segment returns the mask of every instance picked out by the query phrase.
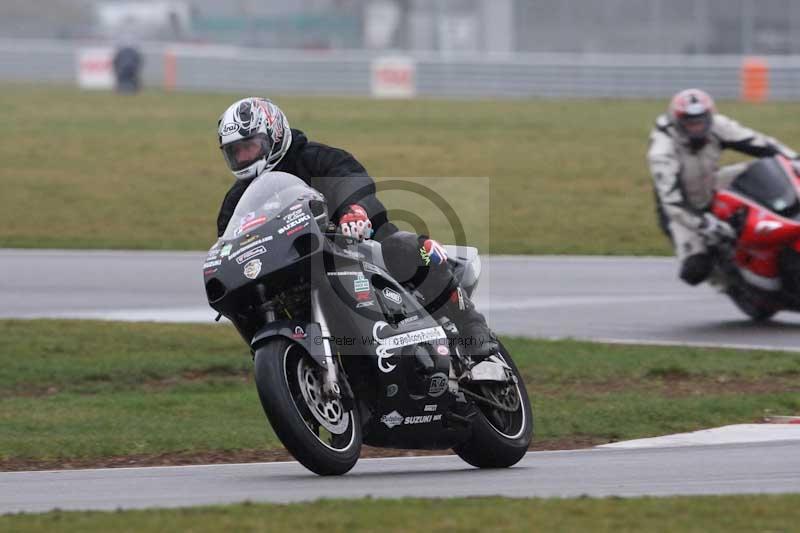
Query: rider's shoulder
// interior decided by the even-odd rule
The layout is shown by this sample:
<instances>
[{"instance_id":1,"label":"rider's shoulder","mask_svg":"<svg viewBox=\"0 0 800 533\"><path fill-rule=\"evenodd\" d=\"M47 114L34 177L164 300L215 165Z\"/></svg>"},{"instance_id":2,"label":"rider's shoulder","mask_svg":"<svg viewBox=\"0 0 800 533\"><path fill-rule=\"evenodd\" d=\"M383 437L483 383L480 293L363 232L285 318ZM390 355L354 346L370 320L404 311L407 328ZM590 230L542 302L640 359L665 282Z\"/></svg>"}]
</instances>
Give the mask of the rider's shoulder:
<instances>
[{"instance_id":1,"label":"rider's shoulder","mask_svg":"<svg viewBox=\"0 0 800 533\"><path fill-rule=\"evenodd\" d=\"M673 127L669 118L666 114L662 114L657 117L655 121L652 133L658 133L672 137L674 133L674 127Z\"/></svg>"},{"instance_id":2,"label":"rider's shoulder","mask_svg":"<svg viewBox=\"0 0 800 533\"><path fill-rule=\"evenodd\" d=\"M740 127L739 123L735 120L725 115L718 113L714 113L712 121L712 132L723 132Z\"/></svg>"}]
</instances>

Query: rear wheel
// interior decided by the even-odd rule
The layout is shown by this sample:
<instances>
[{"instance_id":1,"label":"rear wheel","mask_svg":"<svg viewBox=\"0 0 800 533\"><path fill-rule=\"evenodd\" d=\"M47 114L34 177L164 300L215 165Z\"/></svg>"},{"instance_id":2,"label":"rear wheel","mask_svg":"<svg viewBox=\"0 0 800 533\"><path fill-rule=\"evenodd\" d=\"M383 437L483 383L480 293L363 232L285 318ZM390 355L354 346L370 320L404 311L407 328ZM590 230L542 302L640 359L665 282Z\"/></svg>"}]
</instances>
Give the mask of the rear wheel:
<instances>
[{"instance_id":1,"label":"rear wheel","mask_svg":"<svg viewBox=\"0 0 800 533\"><path fill-rule=\"evenodd\" d=\"M360 421L356 410L345 410L340 400L324 398L322 388L323 380L322 369L299 345L284 338L273 338L255 352L255 380L262 407L275 432L290 453L308 469L320 475L339 475L348 472L355 464L359 457L362 443Z\"/></svg>"},{"instance_id":2,"label":"rear wheel","mask_svg":"<svg viewBox=\"0 0 800 533\"><path fill-rule=\"evenodd\" d=\"M517 367L501 342L500 347L500 356L511 369L516 382L506 384L496 383L484 383L477 385L474 392L491 399L504 409L477 402L478 414L473 420L472 435L468 441L453 449L467 463L480 468L503 468L512 466L521 460L527 451L533 436L533 418L526 387Z\"/></svg>"}]
</instances>

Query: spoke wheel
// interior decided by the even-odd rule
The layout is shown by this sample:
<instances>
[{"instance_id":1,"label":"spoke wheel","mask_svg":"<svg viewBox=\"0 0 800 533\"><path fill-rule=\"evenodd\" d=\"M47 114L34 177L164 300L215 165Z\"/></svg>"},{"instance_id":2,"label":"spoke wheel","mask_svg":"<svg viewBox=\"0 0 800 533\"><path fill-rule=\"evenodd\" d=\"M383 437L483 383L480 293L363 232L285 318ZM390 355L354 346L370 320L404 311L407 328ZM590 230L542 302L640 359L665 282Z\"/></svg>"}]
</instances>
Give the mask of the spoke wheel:
<instances>
[{"instance_id":1,"label":"spoke wheel","mask_svg":"<svg viewBox=\"0 0 800 533\"><path fill-rule=\"evenodd\" d=\"M518 385L512 383L508 384L484 384L480 386L480 393L505 408L501 409L485 404L479 404L479 408L486 417L488 422L496 431L505 436L512 439L520 436L520 431L524 429L525 423L525 411L522 407L521 394Z\"/></svg>"},{"instance_id":2,"label":"spoke wheel","mask_svg":"<svg viewBox=\"0 0 800 533\"><path fill-rule=\"evenodd\" d=\"M475 392L495 402L498 406L489 405L481 402L474 402L478 413L473 419L472 432L469 440L455 447L454 451L469 464L481 468L503 468L512 466L521 460L527 451L533 435L533 419L528 394L521 376L513 361L501 343L499 354L508 366L514 379L509 383L488 383L480 384Z\"/></svg>"},{"instance_id":3,"label":"spoke wheel","mask_svg":"<svg viewBox=\"0 0 800 533\"><path fill-rule=\"evenodd\" d=\"M255 379L260 401L272 428L290 453L309 470L321 475L338 475L346 473L355 465L361 450L361 428L358 413L355 409L346 410L340 400L326 397L323 393L323 373L319 366L301 346L283 337L271 338L255 351Z\"/></svg>"},{"instance_id":4,"label":"spoke wheel","mask_svg":"<svg viewBox=\"0 0 800 533\"><path fill-rule=\"evenodd\" d=\"M326 399L323 394L321 369L299 348L293 345L286 349L284 356L284 367L286 371L287 385L291 391L295 407L302 418L308 430L324 445L334 450L340 450L345 449L352 444L354 433L350 428L350 413L345 412L340 400L336 399Z\"/></svg>"}]
</instances>

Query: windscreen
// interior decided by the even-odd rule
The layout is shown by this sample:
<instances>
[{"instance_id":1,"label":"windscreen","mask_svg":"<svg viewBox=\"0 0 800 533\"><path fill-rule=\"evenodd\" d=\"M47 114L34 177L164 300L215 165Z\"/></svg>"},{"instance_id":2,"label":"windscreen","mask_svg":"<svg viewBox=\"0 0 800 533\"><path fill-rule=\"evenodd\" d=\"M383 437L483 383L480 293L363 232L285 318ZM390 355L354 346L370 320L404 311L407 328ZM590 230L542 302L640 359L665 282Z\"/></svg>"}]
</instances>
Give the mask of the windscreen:
<instances>
[{"instance_id":1,"label":"windscreen","mask_svg":"<svg viewBox=\"0 0 800 533\"><path fill-rule=\"evenodd\" d=\"M273 218L302 197L312 194L318 196L317 192L296 176L281 172L267 172L257 177L248 187L239 202L223 235L222 239L227 240L236 238L262 225Z\"/></svg>"},{"instance_id":2,"label":"windscreen","mask_svg":"<svg viewBox=\"0 0 800 533\"><path fill-rule=\"evenodd\" d=\"M795 189L793 185L779 161L773 158L760 160L750 165L748 169L735 179L730 188L782 216L793 218L800 214L800 207Z\"/></svg>"}]
</instances>

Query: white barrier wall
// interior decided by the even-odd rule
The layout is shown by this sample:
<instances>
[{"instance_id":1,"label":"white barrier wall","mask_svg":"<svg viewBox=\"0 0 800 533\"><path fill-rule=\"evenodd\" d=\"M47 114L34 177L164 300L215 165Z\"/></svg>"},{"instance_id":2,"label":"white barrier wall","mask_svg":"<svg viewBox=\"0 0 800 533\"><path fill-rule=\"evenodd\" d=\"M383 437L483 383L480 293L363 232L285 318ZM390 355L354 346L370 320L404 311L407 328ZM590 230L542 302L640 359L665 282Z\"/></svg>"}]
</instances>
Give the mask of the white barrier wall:
<instances>
[{"instance_id":1,"label":"white barrier wall","mask_svg":"<svg viewBox=\"0 0 800 533\"><path fill-rule=\"evenodd\" d=\"M742 70L745 58L739 56L673 55L503 54L499 55L419 53L398 58L364 51L287 51L230 47L148 44L142 46L144 61L143 81L146 86L190 90L284 94L372 95L376 93L395 96L497 98L541 97L552 98L664 98L681 88L695 86L705 88L720 99L739 98L742 93ZM76 83L76 57L85 45L59 41L0 41L0 81L39 83ZM800 56L771 56L762 58L767 70L765 77L767 100L800 100Z\"/></svg>"}]
</instances>

